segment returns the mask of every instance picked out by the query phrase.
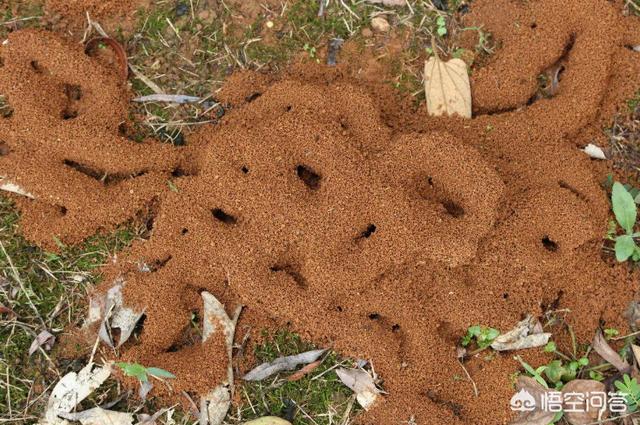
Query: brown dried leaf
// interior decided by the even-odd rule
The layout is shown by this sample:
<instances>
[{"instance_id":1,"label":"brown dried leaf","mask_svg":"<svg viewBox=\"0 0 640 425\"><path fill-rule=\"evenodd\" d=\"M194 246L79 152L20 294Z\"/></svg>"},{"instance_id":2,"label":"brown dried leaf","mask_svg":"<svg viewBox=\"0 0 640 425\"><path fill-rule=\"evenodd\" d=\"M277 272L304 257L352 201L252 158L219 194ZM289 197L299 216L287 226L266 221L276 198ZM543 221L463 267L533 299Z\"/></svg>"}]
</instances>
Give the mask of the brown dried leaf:
<instances>
[{"instance_id":1,"label":"brown dried leaf","mask_svg":"<svg viewBox=\"0 0 640 425\"><path fill-rule=\"evenodd\" d=\"M550 391L531 377L520 375L516 382L516 393L510 401L511 409L520 412L519 416L509 425L548 425L554 417L556 413L543 410L540 408L542 405L541 401L545 393Z\"/></svg>"},{"instance_id":2,"label":"brown dried leaf","mask_svg":"<svg viewBox=\"0 0 640 425\"><path fill-rule=\"evenodd\" d=\"M7 314L11 317L17 317L17 315L11 308L7 307L1 303L0 304L0 314Z\"/></svg>"},{"instance_id":3,"label":"brown dried leaf","mask_svg":"<svg viewBox=\"0 0 640 425\"><path fill-rule=\"evenodd\" d=\"M598 329L594 338L592 345L593 349L606 361L616 368L619 372L624 373L629 373L631 367L614 349L610 347L603 335L602 331Z\"/></svg>"},{"instance_id":4,"label":"brown dried leaf","mask_svg":"<svg viewBox=\"0 0 640 425\"><path fill-rule=\"evenodd\" d=\"M460 59L454 58L444 63L436 54L425 63L424 74L424 83L427 102L427 107L429 114L433 116L450 115L456 114L464 118L472 118L471 92L469 78L466 63Z\"/></svg>"},{"instance_id":5,"label":"brown dried leaf","mask_svg":"<svg viewBox=\"0 0 640 425\"><path fill-rule=\"evenodd\" d=\"M322 359L311 363L305 366L298 371L288 377L287 380L291 382L296 381L302 378L306 375L314 370L322 363Z\"/></svg>"},{"instance_id":6,"label":"brown dried leaf","mask_svg":"<svg viewBox=\"0 0 640 425\"><path fill-rule=\"evenodd\" d=\"M563 397L564 418L572 425L584 425L594 423L607 417L607 409L597 410L587 402L589 395L588 393L605 392L607 387L602 383L594 380L577 379L567 383L562 389ZM583 396L578 395L583 393Z\"/></svg>"},{"instance_id":7,"label":"brown dried leaf","mask_svg":"<svg viewBox=\"0 0 640 425\"><path fill-rule=\"evenodd\" d=\"M637 300L632 300L624 314L624 317L627 319L630 326L633 330L640 328L640 302L636 301Z\"/></svg>"}]
</instances>

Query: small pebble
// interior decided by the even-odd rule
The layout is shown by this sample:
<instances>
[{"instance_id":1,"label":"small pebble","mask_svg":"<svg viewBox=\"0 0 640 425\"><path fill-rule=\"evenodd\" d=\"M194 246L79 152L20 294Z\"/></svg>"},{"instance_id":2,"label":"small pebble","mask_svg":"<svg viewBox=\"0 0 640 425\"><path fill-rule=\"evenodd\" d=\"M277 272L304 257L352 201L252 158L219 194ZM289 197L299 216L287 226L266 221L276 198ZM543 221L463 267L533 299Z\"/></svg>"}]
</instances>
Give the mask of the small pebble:
<instances>
[{"instance_id":1,"label":"small pebble","mask_svg":"<svg viewBox=\"0 0 640 425\"><path fill-rule=\"evenodd\" d=\"M373 30L374 31L380 33L385 33L389 31L390 27L389 23L388 22L384 17L380 16L375 16L371 21L371 26Z\"/></svg>"},{"instance_id":2,"label":"small pebble","mask_svg":"<svg viewBox=\"0 0 640 425\"><path fill-rule=\"evenodd\" d=\"M188 14L189 12L189 6L185 3L181 3L183 2L179 3L178 3L175 9L175 13L177 17L180 17Z\"/></svg>"},{"instance_id":3,"label":"small pebble","mask_svg":"<svg viewBox=\"0 0 640 425\"><path fill-rule=\"evenodd\" d=\"M270 29L274 27L274 23L271 21L267 21L265 25L266 25L266 27Z\"/></svg>"},{"instance_id":4,"label":"small pebble","mask_svg":"<svg viewBox=\"0 0 640 425\"><path fill-rule=\"evenodd\" d=\"M367 28L363 28L361 32L362 36L366 38L369 38L373 36L373 32L371 29Z\"/></svg>"}]
</instances>

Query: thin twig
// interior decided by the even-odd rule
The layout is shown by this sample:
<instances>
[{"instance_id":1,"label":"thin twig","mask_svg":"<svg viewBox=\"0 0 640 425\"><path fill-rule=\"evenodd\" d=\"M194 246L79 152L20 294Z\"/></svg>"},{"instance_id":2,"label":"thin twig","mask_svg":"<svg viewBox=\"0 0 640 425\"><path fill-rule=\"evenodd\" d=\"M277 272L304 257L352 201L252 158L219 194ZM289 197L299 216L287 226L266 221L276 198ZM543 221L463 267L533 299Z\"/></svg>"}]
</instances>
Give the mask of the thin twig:
<instances>
[{"instance_id":1,"label":"thin twig","mask_svg":"<svg viewBox=\"0 0 640 425\"><path fill-rule=\"evenodd\" d=\"M477 397L480 395L479 394L476 383L475 382L470 375L468 371L462 362L458 359L458 362L463 370L466 376L471 383L472 385L475 397Z\"/></svg>"}]
</instances>

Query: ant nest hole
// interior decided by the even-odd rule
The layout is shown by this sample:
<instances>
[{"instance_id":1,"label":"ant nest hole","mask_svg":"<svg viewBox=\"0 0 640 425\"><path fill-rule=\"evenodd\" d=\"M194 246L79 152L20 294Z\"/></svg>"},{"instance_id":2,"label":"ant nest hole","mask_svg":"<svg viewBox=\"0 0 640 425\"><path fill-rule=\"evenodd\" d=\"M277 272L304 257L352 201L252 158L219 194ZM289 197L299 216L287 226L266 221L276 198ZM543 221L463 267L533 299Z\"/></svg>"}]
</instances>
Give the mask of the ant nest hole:
<instances>
[{"instance_id":1,"label":"ant nest hole","mask_svg":"<svg viewBox=\"0 0 640 425\"><path fill-rule=\"evenodd\" d=\"M547 251L552 252L557 252L559 248L558 243L553 240L547 235L545 235L541 240L541 242L543 246Z\"/></svg>"}]
</instances>

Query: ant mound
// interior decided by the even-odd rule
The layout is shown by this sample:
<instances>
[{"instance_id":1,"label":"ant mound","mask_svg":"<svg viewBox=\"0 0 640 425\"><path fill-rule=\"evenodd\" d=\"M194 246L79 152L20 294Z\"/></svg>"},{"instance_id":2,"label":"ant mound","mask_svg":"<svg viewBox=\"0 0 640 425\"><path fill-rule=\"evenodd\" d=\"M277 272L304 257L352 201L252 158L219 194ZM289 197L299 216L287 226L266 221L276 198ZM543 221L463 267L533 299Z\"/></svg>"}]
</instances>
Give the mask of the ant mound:
<instances>
[{"instance_id":1,"label":"ant mound","mask_svg":"<svg viewBox=\"0 0 640 425\"><path fill-rule=\"evenodd\" d=\"M8 43L1 49L0 90L5 100L5 107L0 122L1 151L0 162L0 176L10 177L10 184L27 189L28 196L16 199L24 221L30 223L22 228L26 237L49 249L54 247L54 235L66 243L76 243L102 229L110 229L147 207L165 186L167 177L179 164L178 151L167 145L152 142L134 143L119 134L126 119L128 95L124 83L83 52L49 33L37 31L20 31L10 35Z\"/></svg>"},{"instance_id":2,"label":"ant mound","mask_svg":"<svg viewBox=\"0 0 640 425\"><path fill-rule=\"evenodd\" d=\"M184 147L132 142L118 133L126 114L126 92L115 76L78 49L46 33L27 31L12 34L2 52L0 87L14 111L1 120L0 183L14 189L26 237L48 247L55 237L72 244L95 232L109 229L146 210L152 232L104 268L105 278L101 293L121 291L121 300L140 321L136 329L120 329L121 359L164 368L176 374L172 389L154 388L156 393L178 401L182 391L204 395L227 378L227 353L222 335L202 341L189 334L192 316L204 317L203 301L212 295L231 311L244 304L242 321L255 330L286 326L321 345L357 358L371 359L388 393L358 419L363 423L386 424L412 420L429 424L495 424L509 421L507 404L513 394L509 376L520 367L511 354L497 354L489 361L474 357L464 365L477 384L478 396L473 393L456 356L456 345L468 326L481 323L507 331L525 315L541 315L550 310L571 310L567 319L580 342L589 341L600 322L622 327L620 316L638 286L624 267L613 267L600 256L610 206L598 182L607 170L576 148L596 124L639 85L638 64L628 46L638 34L613 6L601 0L545 1L530 3L475 1L469 21L486 22L503 46L488 65L473 76L475 119L429 118L423 109L411 117L403 108L393 110L394 97L380 87L360 84L340 70L300 67L269 82L255 74L232 76L221 96L233 106L218 125L203 127ZM523 21L535 15L537 27L552 39L553 48L531 49L530 37L518 36L523 27L491 18L498 2L505 15ZM526 83L560 60L565 68L559 90L552 98L535 99L536 86ZM521 352L531 364L544 360L538 349ZM526 60L512 61L513 51L520 51Z\"/></svg>"}]
</instances>

